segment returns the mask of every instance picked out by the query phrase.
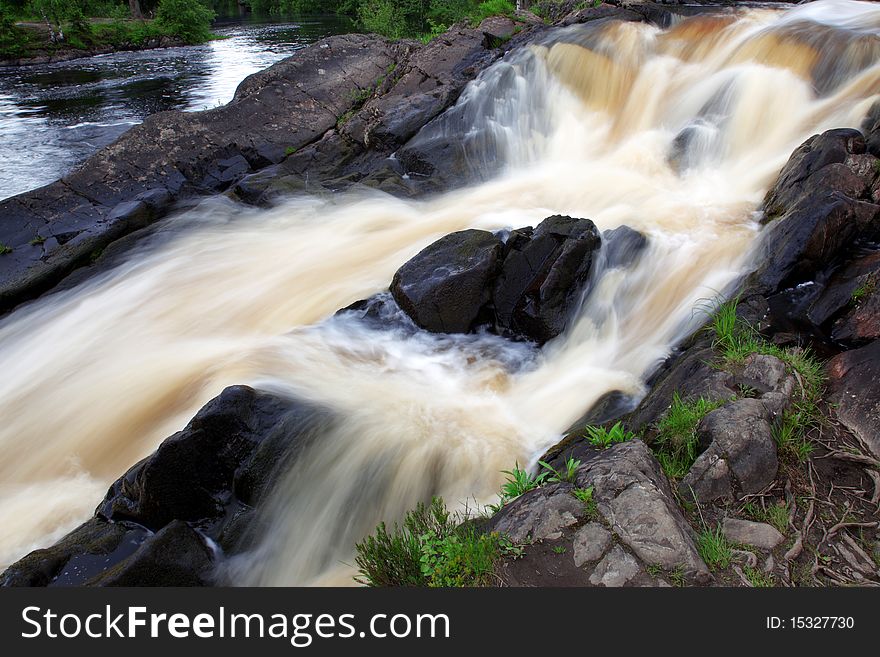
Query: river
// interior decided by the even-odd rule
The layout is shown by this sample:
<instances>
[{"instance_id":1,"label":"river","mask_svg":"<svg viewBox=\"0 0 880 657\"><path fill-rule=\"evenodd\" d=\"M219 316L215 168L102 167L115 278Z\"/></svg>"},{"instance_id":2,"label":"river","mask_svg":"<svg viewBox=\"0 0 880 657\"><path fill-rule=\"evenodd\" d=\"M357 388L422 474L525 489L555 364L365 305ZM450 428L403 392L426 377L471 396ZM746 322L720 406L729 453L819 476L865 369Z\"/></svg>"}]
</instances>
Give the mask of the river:
<instances>
[{"instance_id":1,"label":"river","mask_svg":"<svg viewBox=\"0 0 880 657\"><path fill-rule=\"evenodd\" d=\"M212 30L225 38L197 46L115 53L50 64L19 67L0 67L0 199L33 189L56 180L152 113L169 110L195 111L210 108L230 101L238 84L248 75L265 68L314 41L349 29L350 24L345 20L330 15L277 24L258 19L220 19Z\"/></svg>"},{"instance_id":2,"label":"river","mask_svg":"<svg viewBox=\"0 0 880 657\"><path fill-rule=\"evenodd\" d=\"M189 212L200 226L157 250L135 255L111 273L18 310L0 323L0 522L4 527L0 563L54 540L89 516L111 481L151 451L227 385L242 383L311 401L333 410L337 419L306 453L300 454L265 506L268 530L254 550L223 564L222 580L239 584L352 584L353 545L381 521L397 521L417 502L440 494L455 508L495 501L506 468L534 463L595 401L613 389L641 398L646 374L706 318L705 310L745 273L760 228L755 215L763 197L794 149L812 134L835 127L858 126L880 92L880 5L839 0L824 0L785 11L753 10L723 17L697 17L664 29L641 23L597 22L556 31L547 42L522 49L487 69L466 89L448 118L425 127L418 139L451 140L469 137L504 164L502 173L489 180L427 199L406 201L377 193L292 198L267 211L210 201ZM601 231L627 225L646 234L650 245L635 267L606 270L565 333L539 350L491 336L448 336L377 329L335 310L386 289L396 269L433 240L465 227L500 230L535 224L555 213L592 218ZM181 101L191 108L215 96L204 90Z\"/></svg>"}]
</instances>

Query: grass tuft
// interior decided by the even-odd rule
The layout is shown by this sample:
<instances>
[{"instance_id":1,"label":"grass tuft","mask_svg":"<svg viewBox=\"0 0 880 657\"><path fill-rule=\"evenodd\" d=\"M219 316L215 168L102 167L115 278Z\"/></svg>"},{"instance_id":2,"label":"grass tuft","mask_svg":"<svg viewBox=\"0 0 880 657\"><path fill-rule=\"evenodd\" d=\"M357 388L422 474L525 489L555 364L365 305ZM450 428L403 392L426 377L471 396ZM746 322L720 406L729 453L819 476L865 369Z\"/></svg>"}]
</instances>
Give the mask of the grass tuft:
<instances>
[{"instance_id":1,"label":"grass tuft","mask_svg":"<svg viewBox=\"0 0 880 657\"><path fill-rule=\"evenodd\" d=\"M697 541L697 548L701 557L708 567L712 570L727 568L730 564L732 560L732 544L724 537L720 525L713 530L705 527L698 536Z\"/></svg>"},{"instance_id":2,"label":"grass tuft","mask_svg":"<svg viewBox=\"0 0 880 657\"><path fill-rule=\"evenodd\" d=\"M673 401L666 413L656 425L657 436L652 446L656 456L667 476L676 480L683 478L688 472L698 456L698 445L697 428L700 422L707 414L724 404L720 401L712 401L701 397L695 400L684 402L676 391L673 396Z\"/></svg>"}]
</instances>

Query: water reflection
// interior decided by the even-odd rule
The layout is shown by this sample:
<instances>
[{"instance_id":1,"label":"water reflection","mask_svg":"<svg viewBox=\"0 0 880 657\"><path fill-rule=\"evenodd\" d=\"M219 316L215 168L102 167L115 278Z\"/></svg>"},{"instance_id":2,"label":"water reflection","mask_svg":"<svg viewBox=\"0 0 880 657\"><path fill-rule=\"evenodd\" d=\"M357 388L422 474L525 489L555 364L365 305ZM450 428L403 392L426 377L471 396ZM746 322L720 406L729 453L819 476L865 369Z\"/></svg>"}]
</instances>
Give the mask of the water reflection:
<instances>
[{"instance_id":1,"label":"water reflection","mask_svg":"<svg viewBox=\"0 0 880 657\"><path fill-rule=\"evenodd\" d=\"M22 67L0 67L0 199L44 185L65 174L98 149L108 144L152 113L169 110L202 110L228 102L242 78L274 63L308 44L328 35L346 31L347 24L333 16L283 24L270 24L256 21L219 23L214 31L228 38L193 47L117 53L52 64Z\"/></svg>"}]
</instances>

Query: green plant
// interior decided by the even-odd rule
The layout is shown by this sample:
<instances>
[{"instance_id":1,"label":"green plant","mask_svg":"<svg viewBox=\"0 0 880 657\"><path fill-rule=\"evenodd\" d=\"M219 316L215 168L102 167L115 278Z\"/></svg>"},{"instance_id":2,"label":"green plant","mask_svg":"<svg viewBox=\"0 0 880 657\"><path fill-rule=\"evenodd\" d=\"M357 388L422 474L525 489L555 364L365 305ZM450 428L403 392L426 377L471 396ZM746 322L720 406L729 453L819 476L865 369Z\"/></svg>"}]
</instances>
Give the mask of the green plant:
<instances>
[{"instance_id":1,"label":"green plant","mask_svg":"<svg viewBox=\"0 0 880 657\"><path fill-rule=\"evenodd\" d=\"M159 0L156 13L156 23L170 34L192 44L205 42L211 39L210 24L216 14L198 0Z\"/></svg>"},{"instance_id":2,"label":"green plant","mask_svg":"<svg viewBox=\"0 0 880 657\"><path fill-rule=\"evenodd\" d=\"M754 588L767 588L772 587L776 584L773 575L765 573L759 569L747 566L742 569L745 575Z\"/></svg>"},{"instance_id":3,"label":"green plant","mask_svg":"<svg viewBox=\"0 0 880 657\"><path fill-rule=\"evenodd\" d=\"M866 298L874 293L876 289L876 280L874 275L869 275L855 288L851 294L851 301L856 304L858 304Z\"/></svg>"},{"instance_id":4,"label":"green plant","mask_svg":"<svg viewBox=\"0 0 880 657\"><path fill-rule=\"evenodd\" d=\"M683 567L679 565L674 570L670 571L668 575L671 584L675 587L684 587L686 583L686 580Z\"/></svg>"},{"instance_id":5,"label":"green plant","mask_svg":"<svg viewBox=\"0 0 880 657\"><path fill-rule=\"evenodd\" d=\"M596 502L593 498L594 490L592 486L584 488L575 488L572 492L573 496L585 505L587 517L594 519L598 517L598 510Z\"/></svg>"},{"instance_id":6,"label":"green plant","mask_svg":"<svg viewBox=\"0 0 880 657\"><path fill-rule=\"evenodd\" d=\"M625 442L637 438L634 433L625 429L621 422L617 422L609 429L602 427L590 426L586 427L585 437L590 444L601 449L605 449L614 444Z\"/></svg>"},{"instance_id":7,"label":"green plant","mask_svg":"<svg viewBox=\"0 0 880 657\"><path fill-rule=\"evenodd\" d=\"M789 526L789 515L790 511L789 506L786 502L781 501L771 505L765 510L753 502L748 502L743 505L741 510L744 515L756 521L768 523L774 527L781 533L786 534Z\"/></svg>"},{"instance_id":8,"label":"green plant","mask_svg":"<svg viewBox=\"0 0 880 657\"><path fill-rule=\"evenodd\" d=\"M1 242L0 243L0 255L5 255L13 252L13 249L10 247Z\"/></svg>"},{"instance_id":9,"label":"green plant","mask_svg":"<svg viewBox=\"0 0 880 657\"><path fill-rule=\"evenodd\" d=\"M471 13L469 17L472 24L477 25L487 18L494 16L506 16L515 13L516 9L514 3L509 0L486 0L478 5Z\"/></svg>"},{"instance_id":10,"label":"green plant","mask_svg":"<svg viewBox=\"0 0 880 657\"><path fill-rule=\"evenodd\" d=\"M356 544L356 563L359 569L358 581L371 586L478 586L487 584L501 555L515 553L515 547L495 533L481 533L469 522L458 523L459 518L448 511L442 499L434 498L430 506L421 503L405 516L402 526L395 524L390 532L384 522L380 523L373 534Z\"/></svg>"},{"instance_id":11,"label":"green plant","mask_svg":"<svg viewBox=\"0 0 880 657\"><path fill-rule=\"evenodd\" d=\"M285 156L290 156L294 154L298 151L298 147L288 146L285 150Z\"/></svg>"},{"instance_id":12,"label":"green plant","mask_svg":"<svg viewBox=\"0 0 880 657\"><path fill-rule=\"evenodd\" d=\"M697 540L697 548L700 555L703 560L710 569L725 568L730 565L732 558L732 546L723 534L720 525L714 531L706 527L699 533Z\"/></svg>"},{"instance_id":13,"label":"green plant","mask_svg":"<svg viewBox=\"0 0 880 657\"><path fill-rule=\"evenodd\" d=\"M33 246L40 245L44 244L46 241L46 237L40 236L39 235L30 240L29 244Z\"/></svg>"},{"instance_id":14,"label":"green plant","mask_svg":"<svg viewBox=\"0 0 880 657\"><path fill-rule=\"evenodd\" d=\"M566 553L567 549L566 547L561 545L557 545L552 547L552 551L556 554L561 555Z\"/></svg>"},{"instance_id":15,"label":"green plant","mask_svg":"<svg viewBox=\"0 0 880 657\"><path fill-rule=\"evenodd\" d=\"M507 501L514 499L527 492L540 486L548 476L548 472L542 472L535 475L532 475L527 471L520 468L518 463L516 463L514 469L501 471L503 474L507 474L508 478L502 486L501 491L501 499Z\"/></svg>"},{"instance_id":16,"label":"green plant","mask_svg":"<svg viewBox=\"0 0 880 657\"><path fill-rule=\"evenodd\" d=\"M547 472L546 483L574 483L577 473L577 471L581 464L580 460L569 457L565 462L563 471L558 471L549 464L543 461L538 462Z\"/></svg>"},{"instance_id":17,"label":"green plant","mask_svg":"<svg viewBox=\"0 0 880 657\"><path fill-rule=\"evenodd\" d=\"M663 469L670 478L680 479L689 471L697 457L698 445L697 428L701 420L710 412L720 407L724 402L709 400L703 397L687 402L683 401L676 391L669 409L656 425L657 435L652 447Z\"/></svg>"}]
</instances>

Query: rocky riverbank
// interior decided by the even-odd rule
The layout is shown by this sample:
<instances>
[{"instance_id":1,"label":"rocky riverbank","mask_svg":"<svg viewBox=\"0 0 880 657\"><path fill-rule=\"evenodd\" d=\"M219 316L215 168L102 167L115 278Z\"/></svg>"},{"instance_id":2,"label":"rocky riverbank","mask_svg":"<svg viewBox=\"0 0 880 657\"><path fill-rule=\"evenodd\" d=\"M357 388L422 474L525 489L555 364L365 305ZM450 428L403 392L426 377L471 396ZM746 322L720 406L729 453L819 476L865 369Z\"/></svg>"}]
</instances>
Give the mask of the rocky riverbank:
<instances>
[{"instance_id":1,"label":"rocky riverbank","mask_svg":"<svg viewBox=\"0 0 880 657\"><path fill-rule=\"evenodd\" d=\"M762 204L763 233L752 272L740 285L733 301L706 307L706 324L649 378L650 391L636 406L622 393L610 393L543 458L559 478L507 501L479 526L506 536L518 549L497 564L497 581L508 586L549 585L842 585L880 583L880 468L878 376L880 272L875 243L880 219L880 111L875 106L860 130L836 129L811 138L794 153ZM330 191L360 184L411 197L447 188L461 180L454 149L427 148L411 138L453 103L469 80L507 51L541 36L544 25L492 18L477 29L458 27L426 46L355 35L331 38L243 82L230 106L197 114L169 113L152 117L63 181L1 203L0 238L12 251L0 257L0 301L7 310L52 288L75 269L102 266L92 256L128 234L146 234L177 202L222 192L242 202L263 205L291 191ZM235 385L205 406L191 422L113 484L92 518L52 547L29 554L0 575L3 585L214 585L217 564L248 549L259 532L257 512L285 466L338 418L315 404ZM608 271L631 268L643 256L647 238L626 226L602 234L588 218L555 216L501 235L475 229L450 234L430 245L399 269L385 293L342 310L371 323L393 322L437 333L487 332L540 345L565 331L573 312ZM642 2L640 10L604 6L569 14L563 21L669 19L660 6ZM423 176L404 176L400 162L419 163Z\"/></svg>"}]
</instances>

